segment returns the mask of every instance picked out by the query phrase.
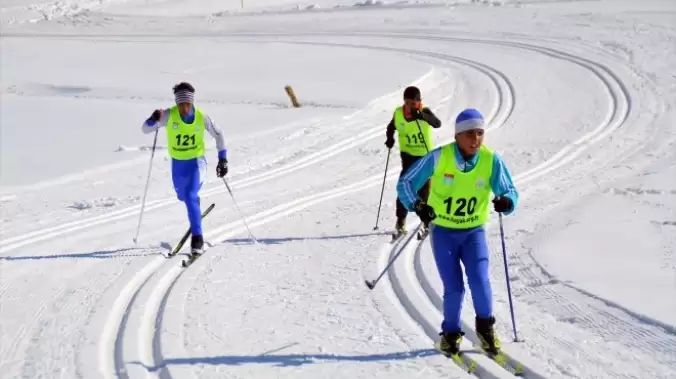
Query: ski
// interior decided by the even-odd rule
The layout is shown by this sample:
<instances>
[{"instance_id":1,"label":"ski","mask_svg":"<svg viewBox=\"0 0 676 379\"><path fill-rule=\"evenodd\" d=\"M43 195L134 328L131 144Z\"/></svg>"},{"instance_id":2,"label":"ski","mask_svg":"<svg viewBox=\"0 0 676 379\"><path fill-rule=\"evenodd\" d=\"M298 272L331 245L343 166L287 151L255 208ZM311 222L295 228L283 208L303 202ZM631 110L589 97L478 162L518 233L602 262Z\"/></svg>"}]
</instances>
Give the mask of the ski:
<instances>
[{"instance_id":1,"label":"ski","mask_svg":"<svg viewBox=\"0 0 676 379\"><path fill-rule=\"evenodd\" d=\"M170 252L166 258L170 258L174 256L181 250L183 246L190 236L191 235L190 228L189 226L188 229L183 236L175 248ZM215 207L215 203L213 203L202 213L201 217L202 219L211 212L211 210Z\"/></svg>"},{"instance_id":2,"label":"ski","mask_svg":"<svg viewBox=\"0 0 676 379\"><path fill-rule=\"evenodd\" d=\"M496 354L490 353L480 348L479 347L478 351L486 356L492 360L501 367L510 373L515 376L520 377L524 376L524 366L520 363L516 361L514 365L510 363L509 359L504 353L500 352Z\"/></svg>"},{"instance_id":3,"label":"ski","mask_svg":"<svg viewBox=\"0 0 676 379\"><path fill-rule=\"evenodd\" d=\"M523 377L525 374L525 369L524 365L517 361L511 358L506 354L501 351L496 354L485 350L479 345L475 345L475 348L467 351L469 352L483 355L495 362L497 365L516 377Z\"/></svg>"},{"instance_id":4,"label":"ski","mask_svg":"<svg viewBox=\"0 0 676 379\"><path fill-rule=\"evenodd\" d=\"M440 341L436 341L434 344L435 349L440 353L451 360L462 369L466 372L470 374L476 375L476 371L477 365L475 361L471 358L465 354L461 353L457 354L449 354L440 349Z\"/></svg>"}]
</instances>

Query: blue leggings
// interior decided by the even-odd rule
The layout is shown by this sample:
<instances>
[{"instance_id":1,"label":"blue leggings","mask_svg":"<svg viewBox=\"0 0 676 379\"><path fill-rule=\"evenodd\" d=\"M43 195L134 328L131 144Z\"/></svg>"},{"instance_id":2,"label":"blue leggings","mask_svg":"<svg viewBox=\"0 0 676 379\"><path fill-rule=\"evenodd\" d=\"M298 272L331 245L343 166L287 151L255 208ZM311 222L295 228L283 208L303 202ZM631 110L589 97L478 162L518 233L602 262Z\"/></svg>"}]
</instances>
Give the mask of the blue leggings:
<instances>
[{"instance_id":1,"label":"blue leggings","mask_svg":"<svg viewBox=\"0 0 676 379\"><path fill-rule=\"evenodd\" d=\"M202 235L201 211L200 206L199 190L200 190L205 176L207 163L204 157L187 160L180 160L172 159L172 180L178 199L186 204L188 217L190 223L191 235Z\"/></svg>"},{"instance_id":2,"label":"blue leggings","mask_svg":"<svg viewBox=\"0 0 676 379\"><path fill-rule=\"evenodd\" d=\"M492 291L489 276L489 253L483 226L465 230L459 230L449 229L431 223L430 234L431 244L438 271L442 280L444 290L443 297L444 319L441 326L442 332L461 332L461 317L462 304L465 292L461 262L465 269L471 293L476 316L482 318L492 317Z\"/></svg>"}]
</instances>

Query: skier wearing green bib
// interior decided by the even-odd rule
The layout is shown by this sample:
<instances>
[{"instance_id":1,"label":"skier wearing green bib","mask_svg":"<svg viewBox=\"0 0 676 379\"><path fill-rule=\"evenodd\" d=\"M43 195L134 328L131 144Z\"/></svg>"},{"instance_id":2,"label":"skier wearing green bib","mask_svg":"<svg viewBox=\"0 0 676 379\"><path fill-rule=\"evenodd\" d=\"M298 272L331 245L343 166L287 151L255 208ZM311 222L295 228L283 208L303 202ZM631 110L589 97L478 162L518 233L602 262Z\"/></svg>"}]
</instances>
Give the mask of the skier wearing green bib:
<instances>
[{"instance_id":1,"label":"skier wearing green bib","mask_svg":"<svg viewBox=\"0 0 676 379\"><path fill-rule=\"evenodd\" d=\"M405 89L403 95L404 104L395 109L393 116L387 127L385 144L388 149L392 148L395 142L394 137L396 130L399 140L399 144L402 167L400 177L416 162L433 148L431 128L440 128L442 123L429 108L422 105L421 100L421 92L417 87L411 86ZM396 208L396 215L395 236L405 233L405 222L408 210L397 197ZM420 197L426 201L429 190L429 184L425 184L419 191Z\"/></svg>"},{"instance_id":2,"label":"skier wearing green bib","mask_svg":"<svg viewBox=\"0 0 676 379\"><path fill-rule=\"evenodd\" d=\"M455 142L437 148L413 165L397 184L398 195L407 209L416 212L421 219L431 222L430 240L435 260L443 285L444 318L441 327L440 349L451 355L459 354L459 346L464 334L461 328L461 310L465 290L461 262L464 267L472 297L475 314L475 327L484 349L491 353L499 352L500 342L494 330L495 321L492 305L492 291L489 276L489 257L484 226L488 219L490 210L491 194L497 195L492 201L494 210L508 215L513 211L518 201L518 194L509 172L501 158L490 149L483 145L484 118L476 109L467 109L459 114L455 123ZM422 200L415 192L429 180L431 189L428 200Z\"/></svg>"},{"instance_id":3,"label":"skier wearing green bib","mask_svg":"<svg viewBox=\"0 0 676 379\"><path fill-rule=\"evenodd\" d=\"M207 161L205 155L204 135L206 130L215 140L218 153L218 162L216 166L217 177L224 177L228 172L226 152L223 135L221 131L210 117L194 106L194 97L195 89L190 83L182 82L173 87L176 105L167 109L156 109L142 126L143 133L151 133L164 126L166 130L168 152L171 158L172 172L172 180L178 199L186 204L191 233L191 255L200 255L203 251L203 238L199 192L206 174Z\"/></svg>"}]
</instances>

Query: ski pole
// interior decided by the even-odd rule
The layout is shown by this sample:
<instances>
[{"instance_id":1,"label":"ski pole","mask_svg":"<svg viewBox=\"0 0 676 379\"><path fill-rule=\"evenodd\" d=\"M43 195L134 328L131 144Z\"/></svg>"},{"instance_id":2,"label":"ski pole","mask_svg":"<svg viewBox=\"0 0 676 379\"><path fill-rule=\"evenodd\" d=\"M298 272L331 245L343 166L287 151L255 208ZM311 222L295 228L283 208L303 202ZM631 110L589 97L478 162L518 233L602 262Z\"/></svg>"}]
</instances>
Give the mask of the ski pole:
<instances>
[{"instance_id":1,"label":"ski pole","mask_svg":"<svg viewBox=\"0 0 676 379\"><path fill-rule=\"evenodd\" d=\"M402 245L402 246L396 254L388 263L386 266L376 279L371 281L365 280L366 286L372 291L380 280L385 274L396 260L406 248L407 244L415 233L412 233Z\"/></svg>"},{"instance_id":2,"label":"ski pole","mask_svg":"<svg viewBox=\"0 0 676 379\"><path fill-rule=\"evenodd\" d=\"M377 215L376 223L374 229L374 230L378 230L379 215L380 213L384 191L386 179L390 156L391 150L391 148L388 148L388 152L386 162L386 166L383 181L380 198Z\"/></svg>"},{"instance_id":3,"label":"ski pole","mask_svg":"<svg viewBox=\"0 0 676 379\"><path fill-rule=\"evenodd\" d=\"M509 303L511 315L511 319L514 333L514 342L518 342L514 311L513 306L511 291L509 272L508 268L506 251L504 235L502 214L500 211L499 215L499 219L500 231L502 246L504 266L506 275L506 281L508 293Z\"/></svg>"},{"instance_id":4,"label":"ski pole","mask_svg":"<svg viewBox=\"0 0 676 379\"><path fill-rule=\"evenodd\" d=\"M251 238L254 243L259 243L253 235L243 215L236 202L233 194L225 178L223 178L223 181L232 199L233 203L235 206L240 216L240 217L244 223L247 230Z\"/></svg>"},{"instance_id":5,"label":"ski pole","mask_svg":"<svg viewBox=\"0 0 676 379\"><path fill-rule=\"evenodd\" d=\"M156 148L157 139L159 130L159 127L155 132L154 139L152 147L150 161L149 165L147 178L144 191L142 202L141 210L138 223L136 234L133 240L135 244L138 243L138 239L140 231L142 219L144 211L146 200L147 192L149 187L150 177L152 166L153 159Z\"/></svg>"},{"instance_id":6,"label":"ski pole","mask_svg":"<svg viewBox=\"0 0 676 379\"><path fill-rule=\"evenodd\" d=\"M385 274L403 251L405 250L406 244L407 243L404 243L402 248L399 249L399 250L394 257L390 260L386 266L376 279L372 281L366 280L365 281L366 286L372 291L380 280Z\"/></svg>"},{"instance_id":7,"label":"ski pole","mask_svg":"<svg viewBox=\"0 0 676 379\"><path fill-rule=\"evenodd\" d=\"M429 153L429 149L426 143L426 141L420 125L417 119L415 121L417 126L420 133L421 140L426 149L427 153Z\"/></svg>"}]
</instances>

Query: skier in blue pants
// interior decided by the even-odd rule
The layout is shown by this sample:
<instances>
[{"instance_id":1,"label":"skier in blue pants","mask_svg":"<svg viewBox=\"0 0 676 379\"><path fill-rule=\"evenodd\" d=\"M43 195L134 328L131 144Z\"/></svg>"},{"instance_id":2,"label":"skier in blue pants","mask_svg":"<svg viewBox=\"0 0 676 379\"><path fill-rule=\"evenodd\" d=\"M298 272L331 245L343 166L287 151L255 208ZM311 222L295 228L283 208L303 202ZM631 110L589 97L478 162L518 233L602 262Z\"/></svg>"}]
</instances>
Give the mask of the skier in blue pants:
<instances>
[{"instance_id":1,"label":"skier in blue pants","mask_svg":"<svg viewBox=\"0 0 676 379\"><path fill-rule=\"evenodd\" d=\"M518 194L508 170L503 161L498 155L482 144L484 133L484 119L480 112L474 109L466 109L457 116L455 123L455 142L437 148L415 163L397 183L397 190L400 200L408 209L417 213L421 219L431 221L430 240L437 268L443 284L444 319L441 325L441 340L439 346L442 351L451 355L458 354L463 334L460 315L465 291L461 263L464 267L472 297L475 314L475 325L477 334L481 340L483 349L492 353L499 353L500 341L494 330L495 319L492 306L492 292L489 274L489 254L484 226L488 219L490 209L489 205L491 193L497 196L492 201L494 210L508 215L512 213L518 201ZM426 204L418 197L417 191L430 179L430 193Z\"/></svg>"},{"instance_id":2,"label":"skier in blue pants","mask_svg":"<svg viewBox=\"0 0 676 379\"><path fill-rule=\"evenodd\" d=\"M227 153L222 132L210 117L194 106L194 97L195 89L190 83L182 82L173 87L176 105L167 109L156 109L142 126L143 133L151 133L162 127L166 127L168 150L171 160L173 185L179 200L185 203L190 224L191 236L191 255L200 255L203 251L203 236L199 193L206 174L207 161L205 156L204 131L208 132L215 139L218 152L218 163L216 167L217 177L224 177L228 171Z\"/></svg>"}]
</instances>

